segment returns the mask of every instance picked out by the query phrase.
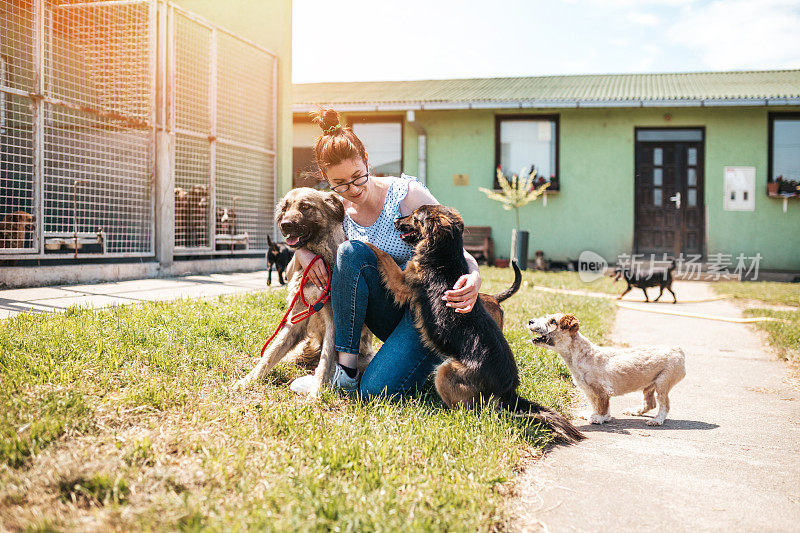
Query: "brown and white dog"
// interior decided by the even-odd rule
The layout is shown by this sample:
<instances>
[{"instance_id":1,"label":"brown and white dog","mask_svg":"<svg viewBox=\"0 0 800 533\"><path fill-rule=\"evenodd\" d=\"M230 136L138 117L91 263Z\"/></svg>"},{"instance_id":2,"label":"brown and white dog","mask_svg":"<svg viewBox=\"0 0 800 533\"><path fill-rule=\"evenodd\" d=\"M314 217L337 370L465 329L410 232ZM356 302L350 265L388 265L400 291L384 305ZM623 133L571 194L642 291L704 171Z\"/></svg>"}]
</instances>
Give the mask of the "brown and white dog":
<instances>
[{"instance_id":1,"label":"brown and white dog","mask_svg":"<svg viewBox=\"0 0 800 533\"><path fill-rule=\"evenodd\" d=\"M27 236L27 232L33 228L33 216L25 211L19 210L12 213L5 215L0 225L0 248L24 248Z\"/></svg>"},{"instance_id":2,"label":"brown and white dog","mask_svg":"<svg viewBox=\"0 0 800 533\"><path fill-rule=\"evenodd\" d=\"M346 241L343 227L344 207L336 194L323 192L304 187L291 190L276 206L276 220L287 243L293 249L304 248L320 256L333 268L339 245ZM286 357L303 366L311 366L318 360L315 371L315 383L309 395L312 399L317 397L322 386L329 383L334 365L337 359L334 347L335 335L331 305L328 301L320 310L306 319L295 324L287 323L276 336L256 365L246 376L237 382L236 388L245 388L264 376L280 361ZM293 298L301 288L302 270L296 260L292 259L287 267L286 273L289 280L287 304L291 305ZM372 357L372 334L365 326L362 330L358 368L364 370ZM322 290L308 283L303 290L307 302L315 302L321 296ZM299 298L290 312L292 316L305 308Z\"/></svg>"},{"instance_id":3,"label":"brown and white dog","mask_svg":"<svg viewBox=\"0 0 800 533\"><path fill-rule=\"evenodd\" d=\"M527 327L534 335L532 343L558 352L567 364L576 385L582 390L593 410L587 417L595 425L611 420L608 398L641 390L645 393L641 408L626 410L624 414L640 416L656 407L656 398L659 409L655 417L647 421L646 425L662 425L670 408L668 393L685 375L685 355L680 347L660 346L646 346L634 348L600 347L592 343L579 332L579 320L571 314L553 314L531 320Z\"/></svg>"}]
</instances>

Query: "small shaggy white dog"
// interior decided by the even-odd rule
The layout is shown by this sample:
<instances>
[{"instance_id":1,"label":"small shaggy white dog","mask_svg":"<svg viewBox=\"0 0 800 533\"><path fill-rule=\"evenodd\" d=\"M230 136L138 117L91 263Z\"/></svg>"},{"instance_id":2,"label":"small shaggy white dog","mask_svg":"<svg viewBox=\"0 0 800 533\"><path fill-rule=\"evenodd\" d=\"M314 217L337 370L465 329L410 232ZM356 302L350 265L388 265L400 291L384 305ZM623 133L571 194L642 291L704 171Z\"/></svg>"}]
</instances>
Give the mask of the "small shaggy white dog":
<instances>
[{"instance_id":1,"label":"small shaggy white dog","mask_svg":"<svg viewBox=\"0 0 800 533\"><path fill-rule=\"evenodd\" d=\"M566 362L575 383L586 396L594 411L588 417L591 423L598 424L611 420L609 409L609 398L640 390L644 393L643 405L638 409L625 410L624 414L640 416L656 407L656 397L659 409L655 417L647 421L646 425L662 425L668 413L670 404L668 394L672 387L685 376L685 356L681 348L666 346L648 346L633 348L600 347L592 343L578 332L579 320L571 314L553 314L529 320L528 328L534 335L532 342L558 352Z\"/></svg>"}]
</instances>

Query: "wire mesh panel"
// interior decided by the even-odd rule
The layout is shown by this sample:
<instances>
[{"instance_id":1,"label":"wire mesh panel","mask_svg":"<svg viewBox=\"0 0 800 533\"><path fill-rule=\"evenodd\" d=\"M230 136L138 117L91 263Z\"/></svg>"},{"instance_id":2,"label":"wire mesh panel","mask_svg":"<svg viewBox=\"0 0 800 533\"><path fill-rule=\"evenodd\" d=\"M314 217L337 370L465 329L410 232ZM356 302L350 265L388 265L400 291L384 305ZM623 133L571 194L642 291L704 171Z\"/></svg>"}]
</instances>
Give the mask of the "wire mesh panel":
<instances>
[{"instance_id":1,"label":"wire mesh panel","mask_svg":"<svg viewBox=\"0 0 800 533\"><path fill-rule=\"evenodd\" d=\"M265 250L275 201L276 113L276 56L167 2L158 0L0 0L0 249L2 257L103 256L149 256L154 254L155 201L153 192L156 177L174 170L175 242L177 254L213 254L223 250ZM156 116L167 132L175 134L174 168L155 167ZM156 87L163 89L157 103ZM160 165L171 159L159 157Z\"/></svg>"},{"instance_id":2,"label":"wire mesh panel","mask_svg":"<svg viewBox=\"0 0 800 533\"><path fill-rule=\"evenodd\" d=\"M44 230L45 244L57 243L61 249L62 239L76 232L90 239L93 234L97 236L95 245L85 250L78 244L79 251L97 253L147 252L151 249L152 238L150 229L152 220L151 189L148 177L150 165L148 153L149 132L130 128L109 119L102 119L91 113L48 104L46 108L46 123L44 139ZM67 248L72 249L71 241L66 240Z\"/></svg>"},{"instance_id":3,"label":"wire mesh panel","mask_svg":"<svg viewBox=\"0 0 800 533\"><path fill-rule=\"evenodd\" d=\"M218 72L219 76L217 104L218 114L217 135L219 139L227 139L262 148L273 148L274 140L273 101L274 95L273 64L274 58L261 50L229 34L220 32L218 40Z\"/></svg>"},{"instance_id":4,"label":"wire mesh panel","mask_svg":"<svg viewBox=\"0 0 800 533\"><path fill-rule=\"evenodd\" d=\"M0 132L0 199L2 199L2 211L0 211L0 250L6 252L35 251L34 225L35 205L33 137L33 115L27 98L11 94L3 94L2 109Z\"/></svg>"},{"instance_id":5,"label":"wire mesh panel","mask_svg":"<svg viewBox=\"0 0 800 533\"><path fill-rule=\"evenodd\" d=\"M46 22L46 93L56 99L90 108L100 113L112 114L134 126L149 119L151 109L151 92L149 15L150 3L146 1L122 3L97 1L70 0L49 4Z\"/></svg>"},{"instance_id":6,"label":"wire mesh panel","mask_svg":"<svg viewBox=\"0 0 800 533\"><path fill-rule=\"evenodd\" d=\"M34 22L33 3L29 1L0 2L0 253L34 252L36 248L35 223L36 208L34 166L34 116L29 95L33 88L33 32Z\"/></svg>"},{"instance_id":7,"label":"wire mesh panel","mask_svg":"<svg viewBox=\"0 0 800 533\"><path fill-rule=\"evenodd\" d=\"M34 69L34 57L33 53L34 41L34 6L32 0L0 1L0 55L3 59L3 78L0 82L2 86L27 92L33 91Z\"/></svg>"},{"instance_id":8,"label":"wire mesh panel","mask_svg":"<svg viewBox=\"0 0 800 533\"><path fill-rule=\"evenodd\" d=\"M153 0L98 1L58 0L0 0L0 171L0 254L21 253L95 255L153 255L153 125L154 98L153 89L155 37Z\"/></svg>"},{"instance_id":9,"label":"wire mesh panel","mask_svg":"<svg viewBox=\"0 0 800 533\"><path fill-rule=\"evenodd\" d=\"M210 101L212 89L212 29L178 11L174 18L175 87L174 110L176 137L175 170L175 250L180 253L189 250L211 250L211 223L212 201L211 164L212 122Z\"/></svg>"},{"instance_id":10,"label":"wire mesh panel","mask_svg":"<svg viewBox=\"0 0 800 533\"><path fill-rule=\"evenodd\" d=\"M209 141L178 134L176 138L175 171L176 186L175 191L175 246L187 248L210 248L210 242L210 167Z\"/></svg>"},{"instance_id":11,"label":"wire mesh panel","mask_svg":"<svg viewBox=\"0 0 800 533\"><path fill-rule=\"evenodd\" d=\"M45 49L45 95L43 169L43 235L46 252L67 248L75 252L136 255L153 253L152 167L153 159L151 151L153 131L148 121L152 112L150 2L117 3L113 2L61 2L47 5Z\"/></svg>"},{"instance_id":12,"label":"wire mesh panel","mask_svg":"<svg viewBox=\"0 0 800 533\"><path fill-rule=\"evenodd\" d=\"M217 220L217 248L221 250L235 250L244 248L261 250L267 248L267 230L271 233L274 201L273 156L257 151L221 144L217 150L216 192Z\"/></svg>"},{"instance_id":13,"label":"wire mesh panel","mask_svg":"<svg viewBox=\"0 0 800 533\"><path fill-rule=\"evenodd\" d=\"M174 6L174 108L176 142L175 237L176 253L187 254L223 251L266 250L268 232L272 232L272 216L275 197L276 88L274 55ZM209 231L204 233L206 223Z\"/></svg>"},{"instance_id":14,"label":"wire mesh panel","mask_svg":"<svg viewBox=\"0 0 800 533\"><path fill-rule=\"evenodd\" d=\"M216 208L219 217L224 217L226 208L233 221L226 224L217 224L217 247L223 249L239 246L262 250L267 248L267 234L272 232L272 223L275 198L275 180L274 167L276 127L275 116L276 81L274 56L228 33L220 32L217 41L218 59L217 132L217 150L215 178Z\"/></svg>"}]
</instances>

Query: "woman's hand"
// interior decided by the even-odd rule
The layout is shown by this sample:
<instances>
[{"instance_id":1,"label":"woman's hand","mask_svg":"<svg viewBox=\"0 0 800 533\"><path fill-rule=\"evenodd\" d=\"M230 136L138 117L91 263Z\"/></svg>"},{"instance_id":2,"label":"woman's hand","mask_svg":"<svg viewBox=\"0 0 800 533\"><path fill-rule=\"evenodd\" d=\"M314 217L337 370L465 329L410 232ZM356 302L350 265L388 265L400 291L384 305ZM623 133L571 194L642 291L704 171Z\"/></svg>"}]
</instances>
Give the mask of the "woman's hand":
<instances>
[{"instance_id":1,"label":"woman's hand","mask_svg":"<svg viewBox=\"0 0 800 533\"><path fill-rule=\"evenodd\" d=\"M317 261L309 271L308 278L315 286L322 290L326 287L328 279L328 274L323 261ZM302 269L305 270L316 255L308 250L302 248L295 251L295 255Z\"/></svg>"},{"instance_id":2,"label":"woman's hand","mask_svg":"<svg viewBox=\"0 0 800 533\"><path fill-rule=\"evenodd\" d=\"M447 302L447 306L452 308L459 313L469 313L473 308L478 297L481 281L480 275L478 271L473 271L468 274L462 275L456 282L452 290L445 291L442 299Z\"/></svg>"}]
</instances>

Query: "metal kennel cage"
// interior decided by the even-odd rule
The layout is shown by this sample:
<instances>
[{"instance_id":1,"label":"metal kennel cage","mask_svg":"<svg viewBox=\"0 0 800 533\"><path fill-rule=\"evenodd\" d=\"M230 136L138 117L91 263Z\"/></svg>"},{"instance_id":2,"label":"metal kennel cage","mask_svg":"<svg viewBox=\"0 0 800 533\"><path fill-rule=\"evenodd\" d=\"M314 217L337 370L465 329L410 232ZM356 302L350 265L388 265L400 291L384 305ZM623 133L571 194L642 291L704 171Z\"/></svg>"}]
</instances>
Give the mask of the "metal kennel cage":
<instances>
[{"instance_id":1,"label":"metal kennel cage","mask_svg":"<svg viewBox=\"0 0 800 533\"><path fill-rule=\"evenodd\" d=\"M169 19L174 42L171 52L174 70L167 74L174 83L172 125L175 132L175 249L177 254L217 253L221 250L265 250L267 231L272 229L272 210L275 202L277 87L277 57L267 50L194 16L186 10L171 6Z\"/></svg>"},{"instance_id":2,"label":"metal kennel cage","mask_svg":"<svg viewBox=\"0 0 800 533\"><path fill-rule=\"evenodd\" d=\"M266 234L272 231L272 208L275 198L277 106L276 55L162 0L1 0L0 11L0 259L126 257L155 256L158 232L173 232L175 255L195 255L266 250ZM165 174L174 177L174 209L156 210L157 180ZM159 144L159 132L174 135L174 143ZM156 222L158 212L174 213L174 220ZM166 148L167 158L157 155Z\"/></svg>"}]
</instances>

